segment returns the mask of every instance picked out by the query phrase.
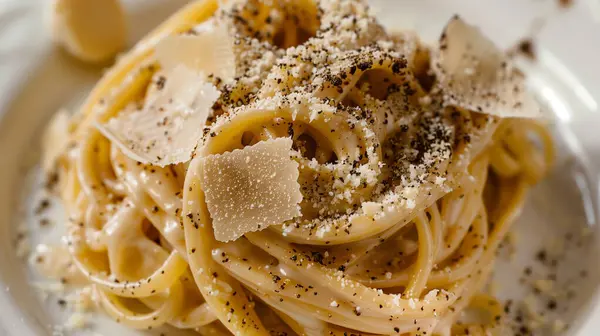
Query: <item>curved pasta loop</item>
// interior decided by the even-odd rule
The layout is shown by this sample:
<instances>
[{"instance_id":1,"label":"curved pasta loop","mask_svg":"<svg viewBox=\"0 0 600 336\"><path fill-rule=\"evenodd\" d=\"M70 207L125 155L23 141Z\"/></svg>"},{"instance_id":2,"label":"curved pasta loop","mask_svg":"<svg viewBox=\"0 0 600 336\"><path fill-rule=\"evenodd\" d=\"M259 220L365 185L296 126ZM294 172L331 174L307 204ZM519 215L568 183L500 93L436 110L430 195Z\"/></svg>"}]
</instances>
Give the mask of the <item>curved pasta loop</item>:
<instances>
[{"instance_id":1,"label":"curved pasta loop","mask_svg":"<svg viewBox=\"0 0 600 336\"><path fill-rule=\"evenodd\" d=\"M266 335L267 331L253 309L251 309L249 299L240 284L219 265L212 260L213 249L220 245L214 238L212 227L204 223L210 223L210 216L204 200L204 196L200 187L201 179L199 165L200 161L193 159L189 167L184 187L184 204L183 213L192 214L191 219L188 215L183 218L189 264L198 287L220 321L233 333L244 333L248 335ZM197 217L202 225L194 225L193 218Z\"/></svg>"},{"instance_id":2,"label":"curved pasta loop","mask_svg":"<svg viewBox=\"0 0 600 336\"><path fill-rule=\"evenodd\" d=\"M174 317L173 319L168 322L176 328L185 329L192 329L207 325L215 321L217 318L208 304L206 303L201 305L184 312L179 316Z\"/></svg>"},{"instance_id":3,"label":"curved pasta loop","mask_svg":"<svg viewBox=\"0 0 600 336\"><path fill-rule=\"evenodd\" d=\"M324 101L316 99L309 100L293 95L266 100L255 106L249 106L227 118L217 121L213 128L211 137L207 139L201 155L218 154L240 148L258 141L279 137L291 137L299 147L295 157L300 165L299 183L303 186L305 196L301 205L305 220L300 224L288 224L309 227L309 231L318 230L317 225L310 221L319 214L338 216L343 211L369 196L379 179L381 151L379 145L366 128L355 126L359 121ZM307 234L290 232L289 239L306 240ZM314 147L303 146L303 138L311 139L314 143ZM337 138L331 138L331 133L337 133ZM321 240L325 241L328 235L324 234ZM346 197L333 197L346 194Z\"/></svg>"},{"instance_id":4,"label":"curved pasta loop","mask_svg":"<svg viewBox=\"0 0 600 336\"><path fill-rule=\"evenodd\" d=\"M75 265L98 292L102 307L114 318L133 328L153 328L167 323L181 329L196 329L200 334L265 336L270 334L329 335L446 335L497 332L498 306L480 294L491 268L496 249L519 213L529 188L550 170L554 155L551 135L545 126L534 120L504 119L444 104L446 91L431 74L431 50L413 36L389 35L370 14L364 1L336 0L226 1L219 10L217 0L191 2L143 40L102 77L73 123L72 144L61 158L61 195L69 216L68 230L69 250ZM235 77L223 79L213 74L202 75L220 94L201 129L203 134L190 161L161 167L135 161L93 126L147 107L169 81L170 69L159 61L157 44L174 35L194 36L205 33L209 26L226 26L234 43ZM301 215L226 243L216 240L203 166L208 159L279 137L292 139L291 159L298 163ZM469 309L485 311L494 318L482 328L460 321L460 313Z\"/></svg>"},{"instance_id":5,"label":"curved pasta loop","mask_svg":"<svg viewBox=\"0 0 600 336\"><path fill-rule=\"evenodd\" d=\"M85 264L84 260L95 256L93 255L88 255L84 252L74 253L74 259L75 263L85 276L93 283L104 290L113 294L125 297L136 298L146 297L165 290L169 288L173 283L177 281L177 274L182 274L185 270L187 266L184 259L174 252L165 260L164 264L153 273L146 278L133 281L120 280L100 275L102 271L97 271Z\"/></svg>"},{"instance_id":6,"label":"curved pasta loop","mask_svg":"<svg viewBox=\"0 0 600 336\"><path fill-rule=\"evenodd\" d=\"M499 139L492 148L494 155L491 155L491 165L496 173L503 177L508 178L523 173L531 184L537 183L542 177L546 175L554 160L554 149L552 137L547 128L536 121L526 120L513 121L509 120L503 123L494 136Z\"/></svg>"},{"instance_id":7,"label":"curved pasta loop","mask_svg":"<svg viewBox=\"0 0 600 336\"><path fill-rule=\"evenodd\" d=\"M418 98L423 96L424 92L415 79L405 56L394 51L382 51L371 46L366 46L356 50L349 50L344 52L328 67L318 69L314 76L323 78L324 82L316 87L315 96L336 100L335 102L342 102L348 97L353 104L362 105L368 97L361 97L360 94L349 97L352 89L356 88L358 92L362 91L379 100L385 100L388 95L395 93L401 93L406 99L403 106L400 106L399 111L390 111L394 113L402 113L409 108L408 103L416 104ZM392 119L390 125L396 121Z\"/></svg>"},{"instance_id":8,"label":"curved pasta loop","mask_svg":"<svg viewBox=\"0 0 600 336\"><path fill-rule=\"evenodd\" d=\"M247 36L254 36L261 40L266 40L275 45L284 49L298 45L300 43L305 42L308 37L313 36L319 28L318 9L314 1L308 0L267 2L255 0L249 0L236 12L242 20L234 20L233 24L237 27L237 31Z\"/></svg>"},{"instance_id":9,"label":"curved pasta loop","mask_svg":"<svg viewBox=\"0 0 600 336\"><path fill-rule=\"evenodd\" d=\"M122 180L128 196L137 207L142 210L144 215L160 233L169 244L169 246L179 252L180 256L186 259L185 241L181 223L182 202L180 197L182 184L177 179L176 169L141 165L126 157L113 146L111 153L115 174Z\"/></svg>"},{"instance_id":10,"label":"curved pasta loop","mask_svg":"<svg viewBox=\"0 0 600 336\"><path fill-rule=\"evenodd\" d=\"M325 287L339 295L344 299L351 301L353 296L358 296L365 301L361 309L372 309L385 317L396 314L396 318L410 318L425 315L425 303L410 304L413 299L404 299L397 295L388 295L369 287L361 285L350 277L346 277L340 270L332 269L320 264L312 253L306 254L291 245L271 232L264 231L245 235L251 243L265 251L280 256L290 256L278 258L279 262L288 267L284 272L292 274L303 277L305 281ZM444 295L436 296L430 300L431 305L437 305L442 306L453 300L454 295ZM431 233L424 227L425 234Z\"/></svg>"},{"instance_id":11,"label":"curved pasta loop","mask_svg":"<svg viewBox=\"0 0 600 336\"><path fill-rule=\"evenodd\" d=\"M156 310L146 313L139 313L135 312L129 308L121 301L118 296L102 289L98 290L100 304L111 317L120 323L135 329L149 329L157 327L167 322L175 317L181 311L183 298L183 291L180 283L176 282L167 290L166 297L163 304Z\"/></svg>"}]
</instances>

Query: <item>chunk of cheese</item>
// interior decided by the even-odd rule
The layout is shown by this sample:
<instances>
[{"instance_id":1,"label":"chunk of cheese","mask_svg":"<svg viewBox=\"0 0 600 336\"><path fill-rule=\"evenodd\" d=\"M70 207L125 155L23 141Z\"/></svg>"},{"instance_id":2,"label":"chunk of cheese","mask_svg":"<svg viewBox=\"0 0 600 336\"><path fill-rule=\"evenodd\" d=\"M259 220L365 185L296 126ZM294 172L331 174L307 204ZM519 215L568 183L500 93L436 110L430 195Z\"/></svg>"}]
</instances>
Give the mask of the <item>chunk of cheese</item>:
<instances>
[{"instance_id":1,"label":"chunk of cheese","mask_svg":"<svg viewBox=\"0 0 600 336\"><path fill-rule=\"evenodd\" d=\"M472 111L489 114L499 117L510 117L533 118L542 116L539 104L527 89L524 75L508 60L504 53L495 46L493 42L483 35L480 30L466 23L456 15L447 25L441 37L439 50L434 55L432 68L435 72L447 104L464 108Z\"/></svg>"},{"instance_id":2,"label":"chunk of cheese","mask_svg":"<svg viewBox=\"0 0 600 336\"><path fill-rule=\"evenodd\" d=\"M168 70L176 67L180 65L218 77L226 82L233 80L236 74L236 66L234 48L234 43L230 33L225 25L218 25L212 20L208 20L195 29L193 34L170 35L166 37L157 44L155 50L155 56L163 68Z\"/></svg>"},{"instance_id":3,"label":"chunk of cheese","mask_svg":"<svg viewBox=\"0 0 600 336\"><path fill-rule=\"evenodd\" d=\"M101 133L114 143L129 157L140 162L163 166L189 161L192 154L203 134L203 128L215 102L221 93L213 85L204 81L204 75L183 66L179 66L168 73L164 87L151 96L146 98L145 106L140 110L129 113L123 113L103 124L95 124Z\"/></svg>"},{"instance_id":4,"label":"chunk of cheese","mask_svg":"<svg viewBox=\"0 0 600 336\"><path fill-rule=\"evenodd\" d=\"M125 16L119 0L104 0L100 1L80 0L52 0L50 8L49 16L53 38L55 42L63 46L69 53L86 62L103 62L113 57L125 47L127 38Z\"/></svg>"},{"instance_id":5,"label":"chunk of cheese","mask_svg":"<svg viewBox=\"0 0 600 336\"><path fill-rule=\"evenodd\" d=\"M301 214L299 204L303 198L298 181L298 163L291 158L292 140L287 138L280 138L273 140L263 141L243 149L216 155L210 155L202 159L202 188L206 196L206 200L213 223L214 234L217 240L225 242L237 239L246 233L262 230L272 225L280 224Z\"/></svg>"}]
</instances>

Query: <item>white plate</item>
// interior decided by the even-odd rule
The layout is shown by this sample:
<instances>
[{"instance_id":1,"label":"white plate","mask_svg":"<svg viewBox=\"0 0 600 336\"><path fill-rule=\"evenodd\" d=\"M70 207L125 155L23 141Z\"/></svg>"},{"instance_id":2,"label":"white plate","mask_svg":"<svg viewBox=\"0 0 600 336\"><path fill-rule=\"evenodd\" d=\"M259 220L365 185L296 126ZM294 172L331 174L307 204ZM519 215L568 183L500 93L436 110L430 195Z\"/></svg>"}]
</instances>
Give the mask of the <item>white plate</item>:
<instances>
[{"instance_id":1,"label":"white plate","mask_svg":"<svg viewBox=\"0 0 600 336\"><path fill-rule=\"evenodd\" d=\"M589 225L595 229L580 247L570 244L556 271L558 283L565 287L573 287L576 295L568 304L559 300L559 316L570 324L569 335L596 335L600 327L600 307L596 294L600 282L598 248L600 240L596 222L598 218L598 173L600 169L600 65L600 21L600 3L580 0L568 12L556 13L556 0L454 0L373 0L375 10L389 27L417 29L431 39L435 38L448 18L457 11L469 21L482 27L485 32L506 47L522 36L535 17L551 16L539 39L539 63L532 69L534 89L556 115L556 133L559 138L560 154L555 172L532 193L526 210L517 224L516 260L500 257L496 274L500 284L499 294L504 298L521 296L525 286L519 283L524 266L532 266L539 277L547 276L535 260L535 253L554 238L563 238L566 231L576 234ZM49 118L59 107L76 104L102 73L98 70L78 63L52 47L44 30L40 0L0 0L0 214L0 282L5 290L0 292L0 335L50 335L54 324L60 319L55 302L42 302L27 283L33 276L16 256L14 246L15 228L18 222L29 218L26 210L20 210L19 198L27 169L37 160L38 135ZM186 0L134 0L127 2L132 24L132 42ZM121 327L102 322L101 334L125 335ZM28 225L39 234L44 233L32 219ZM587 270L587 277L580 278L580 270ZM29 204L35 204L35 199L29 198Z\"/></svg>"}]
</instances>

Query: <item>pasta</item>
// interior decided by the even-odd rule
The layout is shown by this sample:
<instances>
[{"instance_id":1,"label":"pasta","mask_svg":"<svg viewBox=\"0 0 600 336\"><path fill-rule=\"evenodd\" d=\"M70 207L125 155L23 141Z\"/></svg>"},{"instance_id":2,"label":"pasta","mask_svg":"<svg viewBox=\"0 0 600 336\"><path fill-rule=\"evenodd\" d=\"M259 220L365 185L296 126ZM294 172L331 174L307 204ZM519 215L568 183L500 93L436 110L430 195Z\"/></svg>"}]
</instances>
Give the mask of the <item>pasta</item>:
<instances>
[{"instance_id":1,"label":"pasta","mask_svg":"<svg viewBox=\"0 0 600 336\"><path fill-rule=\"evenodd\" d=\"M481 292L493 265L496 250L523 206L529 188L550 169L554 149L549 131L533 117L538 116L536 102L526 94L520 73L475 30L458 18L452 18L438 46L427 46L410 33L387 34L361 1L339 0L233 1L218 8L217 0L204 0L188 5L148 36L105 75L69 126L69 143L56 163L60 176L60 194L68 214L68 252L78 270L94 288L106 313L130 328L149 329L165 324L207 335L485 335L502 333L502 312L499 302ZM243 217L240 196L214 211L229 193L234 194L268 177L267 210L286 208L279 217L251 207L259 215ZM269 174L266 160L258 172L243 160L260 162L266 154L249 155L250 148L270 149L278 163ZM249 177L246 184L210 177L232 167ZM244 231L222 237L220 225L230 223L243 222ZM469 312L485 312L475 322L462 316ZM231 38L212 38L224 28ZM232 154L222 163L212 160ZM299 187L301 197L291 191Z\"/></svg>"}]
</instances>

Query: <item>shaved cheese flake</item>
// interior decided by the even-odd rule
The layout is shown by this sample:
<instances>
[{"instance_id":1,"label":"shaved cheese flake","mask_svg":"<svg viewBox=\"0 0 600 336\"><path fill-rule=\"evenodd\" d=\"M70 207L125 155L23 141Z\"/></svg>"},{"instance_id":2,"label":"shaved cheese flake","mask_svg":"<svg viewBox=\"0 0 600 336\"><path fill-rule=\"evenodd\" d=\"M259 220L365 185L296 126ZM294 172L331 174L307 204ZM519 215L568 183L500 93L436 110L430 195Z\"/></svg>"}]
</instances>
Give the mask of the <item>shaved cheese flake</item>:
<instances>
[{"instance_id":1,"label":"shaved cheese flake","mask_svg":"<svg viewBox=\"0 0 600 336\"><path fill-rule=\"evenodd\" d=\"M55 114L44 132L42 139L43 154L41 162L42 169L46 173L50 173L55 166L56 162L67 147L69 142L69 130L70 120L68 112L62 108Z\"/></svg>"},{"instance_id":2,"label":"shaved cheese flake","mask_svg":"<svg viewBox=\"0 0 600 336\"><path fill-rule=\"evenodd\" d=\"M533 96L527 91L524 75L512 64L508 61L504 53L500 50L476 28L466 23L456 15L448 24L440 39L440 48L434 57L433 69L445 94L445 100L448 105L453 105L477 112L484 113L500 117L536 118L541 116L540 106Z\"/></svg>"},{"instance_id":3,"label":"shaved cheese flake","mask_svg":"<svg viewBox=\"0 0 600 336\"><path fill-rule=\"evenodd\" d=\"M206 200L213 223L214 233L217 240L225 242L234 240L249 232L259 231L273 225L279 224L300 215L299 205L303 197L300 191L300 186L297 181L299 176L298 163L291 159L292 140L287 138L280 138L273 140L263 141L243 149L216 155L210 155L204 158L202 166L203 190L206 195Z\"/></svg>"},{"instance_id":4,"label":"shaved cheese flake","mask_svg":"<svg viewBox=\"0 0 600 336\"><path fill-rule=\"evenodd\" d=\"M185 67L180 66L169 72L164 88L146 99L144 109L130 113L123 113L104 124L95 124L101 133L118 146L129 157L140 162L164 166L188 161L203 133L203 128L211 110L220 93L213 85L203 80L203 75Z\"/></svg>"},{"instance_id":5,"label":"shaved cheese flake","mask_svg":"<svg viewBox=\"0 0 600 336\"><path fill-rule=\"evenodd\" d=\"M225 25L216 25L211 19L195 29L196 34L171 35L166 37L157 44L155 51L155 56L164 69L172 69L180 65L218 77L226 82L233 80L236 75L236 69L235 54L233 49L234 43L228 30Z\"/></svg>"}]
</instances>

